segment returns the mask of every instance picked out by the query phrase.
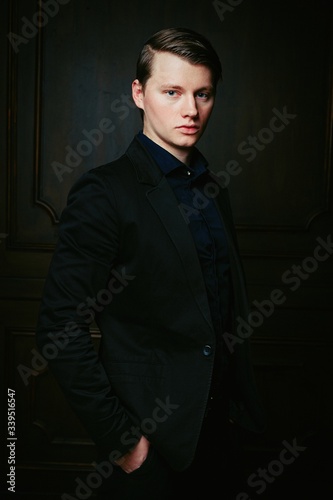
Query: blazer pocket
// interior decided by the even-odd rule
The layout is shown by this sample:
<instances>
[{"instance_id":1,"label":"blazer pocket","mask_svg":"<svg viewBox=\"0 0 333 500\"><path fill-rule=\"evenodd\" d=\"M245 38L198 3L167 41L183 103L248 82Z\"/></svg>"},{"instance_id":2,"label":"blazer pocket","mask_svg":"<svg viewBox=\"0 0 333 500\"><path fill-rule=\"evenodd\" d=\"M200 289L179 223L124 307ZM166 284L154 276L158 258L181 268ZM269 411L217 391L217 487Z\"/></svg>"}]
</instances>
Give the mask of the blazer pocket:
<instances>
[{"instance_id":1,"label":"blazer pocket","mask_svg":"<svg viewBox=\"0 0 333 500\"><path fill-rule=\"evenodd\" d=\"M163 401L167 397L165 383L165 366L160 364L134 363L127 363L117 363L112 365L110 380L112 392L117 395L122 404L130 411L141 418L150 416L153 412L156 405L156 400L162 399Z\"/></svg>"}]
</instances>

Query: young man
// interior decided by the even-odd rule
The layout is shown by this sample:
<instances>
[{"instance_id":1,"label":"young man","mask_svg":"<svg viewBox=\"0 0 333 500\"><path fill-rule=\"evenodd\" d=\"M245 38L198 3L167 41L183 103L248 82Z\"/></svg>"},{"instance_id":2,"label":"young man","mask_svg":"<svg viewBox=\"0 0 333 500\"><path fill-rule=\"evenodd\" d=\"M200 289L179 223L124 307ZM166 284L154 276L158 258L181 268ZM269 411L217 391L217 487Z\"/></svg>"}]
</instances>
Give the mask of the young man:
<instances>
[{"instance_id":1,"label":"young man","mask_svg":"<svg viewBox=\"0 0 333 500\"><path fill-rule=\"evenodd\" d=\"M99 499L160 499L169 498L182 485L194 499L200 485L218 486L216 497L227 499L242 489L235 437L240 426L259 432L263 427L262 411L257 395L248 348L248 340L240 339L231 346L223 341L226 333L236 335L236 317L246 318L249 312L242 268L239 257L227 192L207 166L206 160L195 147L206 127L212 111L218 82L221 78L221 66L218 56L206 38L190 30L177 28L159 31L144 45L137 64L137 77L132 84L133 98L143 117L143 128L120 159L84 174L71 190L61 221L59 238L45 285L37 331L37 340L40 350L47 344L61 340L63 347L49 364L70 403L99 449L103 461L112 464L112 473L104 480ZM96 353L91 342L89 325L95 319L101 333L100 352Z\"/></svg>"}]
</instances>

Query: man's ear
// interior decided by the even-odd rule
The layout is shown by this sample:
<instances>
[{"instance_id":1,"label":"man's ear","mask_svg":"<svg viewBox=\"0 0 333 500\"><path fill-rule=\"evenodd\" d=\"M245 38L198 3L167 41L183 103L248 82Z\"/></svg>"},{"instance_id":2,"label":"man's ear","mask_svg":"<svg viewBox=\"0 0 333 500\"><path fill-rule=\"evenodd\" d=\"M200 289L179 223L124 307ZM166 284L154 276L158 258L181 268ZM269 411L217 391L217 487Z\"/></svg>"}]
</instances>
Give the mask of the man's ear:
<instances>
[{"instance_id":1,"label":"man's ear","mask_svg":"<svg viewBox=\"0 0 333 500\"><path fill-rule=\"evenodd\" d=\"M132 83L132 94L133 100L138 108L142 109L143 110L144 109L143 100L143 89L142 85L137 78Z\"/></svg>"}]
</instances>

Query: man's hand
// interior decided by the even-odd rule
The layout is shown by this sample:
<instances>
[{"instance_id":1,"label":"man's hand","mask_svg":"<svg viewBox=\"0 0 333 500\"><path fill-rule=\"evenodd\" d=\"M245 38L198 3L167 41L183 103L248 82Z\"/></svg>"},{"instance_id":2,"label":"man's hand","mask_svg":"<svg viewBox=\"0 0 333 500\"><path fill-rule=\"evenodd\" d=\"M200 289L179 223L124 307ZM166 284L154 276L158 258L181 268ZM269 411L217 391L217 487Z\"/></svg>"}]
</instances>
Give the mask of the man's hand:
<instances>
[{"instance_id":1,"label":"man's hand","mask_svg":"<svg viewBox=\"0 0 333 500\"><path fill-rule=\"evenodd\" d=\"M143 463L147 457L150 444L148 440L143 436L142 436L136 446L130 451L114 462L121 467L126 473L130 473L134 471L140 467Z\"/></svg>"}]
</instances>

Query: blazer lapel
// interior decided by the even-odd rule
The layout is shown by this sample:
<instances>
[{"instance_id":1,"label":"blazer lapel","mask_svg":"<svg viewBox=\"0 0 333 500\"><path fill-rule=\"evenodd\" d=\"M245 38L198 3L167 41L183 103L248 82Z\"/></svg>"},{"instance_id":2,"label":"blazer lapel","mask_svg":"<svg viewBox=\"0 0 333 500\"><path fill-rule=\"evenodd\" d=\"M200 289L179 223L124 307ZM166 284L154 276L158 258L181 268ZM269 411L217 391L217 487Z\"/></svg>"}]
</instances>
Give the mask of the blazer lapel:
<instances>
[{"instance_id":1,"label":"blazer lapel","mask_svg":"<svg viewBox=\"0 0 333 500\"><path fill-rule=\"evenodd\" d=\"M219 178L215 174L211 173L211 177L221 188L219 195L215 200L217 208L219 211L224 224L228 244L230 264L232 272L232 279L234 283L233 290L235 301L235 305L237 310L236 314L246 318L249 313L249 306L247 290L242 262L239 257L239 250L237 237L230 204L228 192ZM242 310L240 308L242 304Z\"/></svg>"},{"instance_id":2,"label":"blazer lapel","mask_svg":"<svg viewBox=\"0 0 333 500\"><path fill-rule=\"evenodd\" d=\"M165 177L162 177L158 185L147 192L147 197L153 208L159 217L174 244L179 256L198 305L207 322L212 328L212 323L206 290L200 264L197 253L190 230L180 210L175 196Z\"/></svg>"},{"instance_id":3,"label":"blazer lapel","mask_svg":"<svg viewBox=\"0 0 333 500\"><path fill-rule=\"evenodd\" d=\"M187 223L179 208L177 200L168 182L158 167L139 140L135 138L129 147L126 153L130 159L136 171L138 181L149 186L146 192L147 198L160 219L173 243L183 266L186 275L192 289L196 302L208 324L213 328L207 294L199 260L193 239Z\"/></svg>"}]
</instances>

